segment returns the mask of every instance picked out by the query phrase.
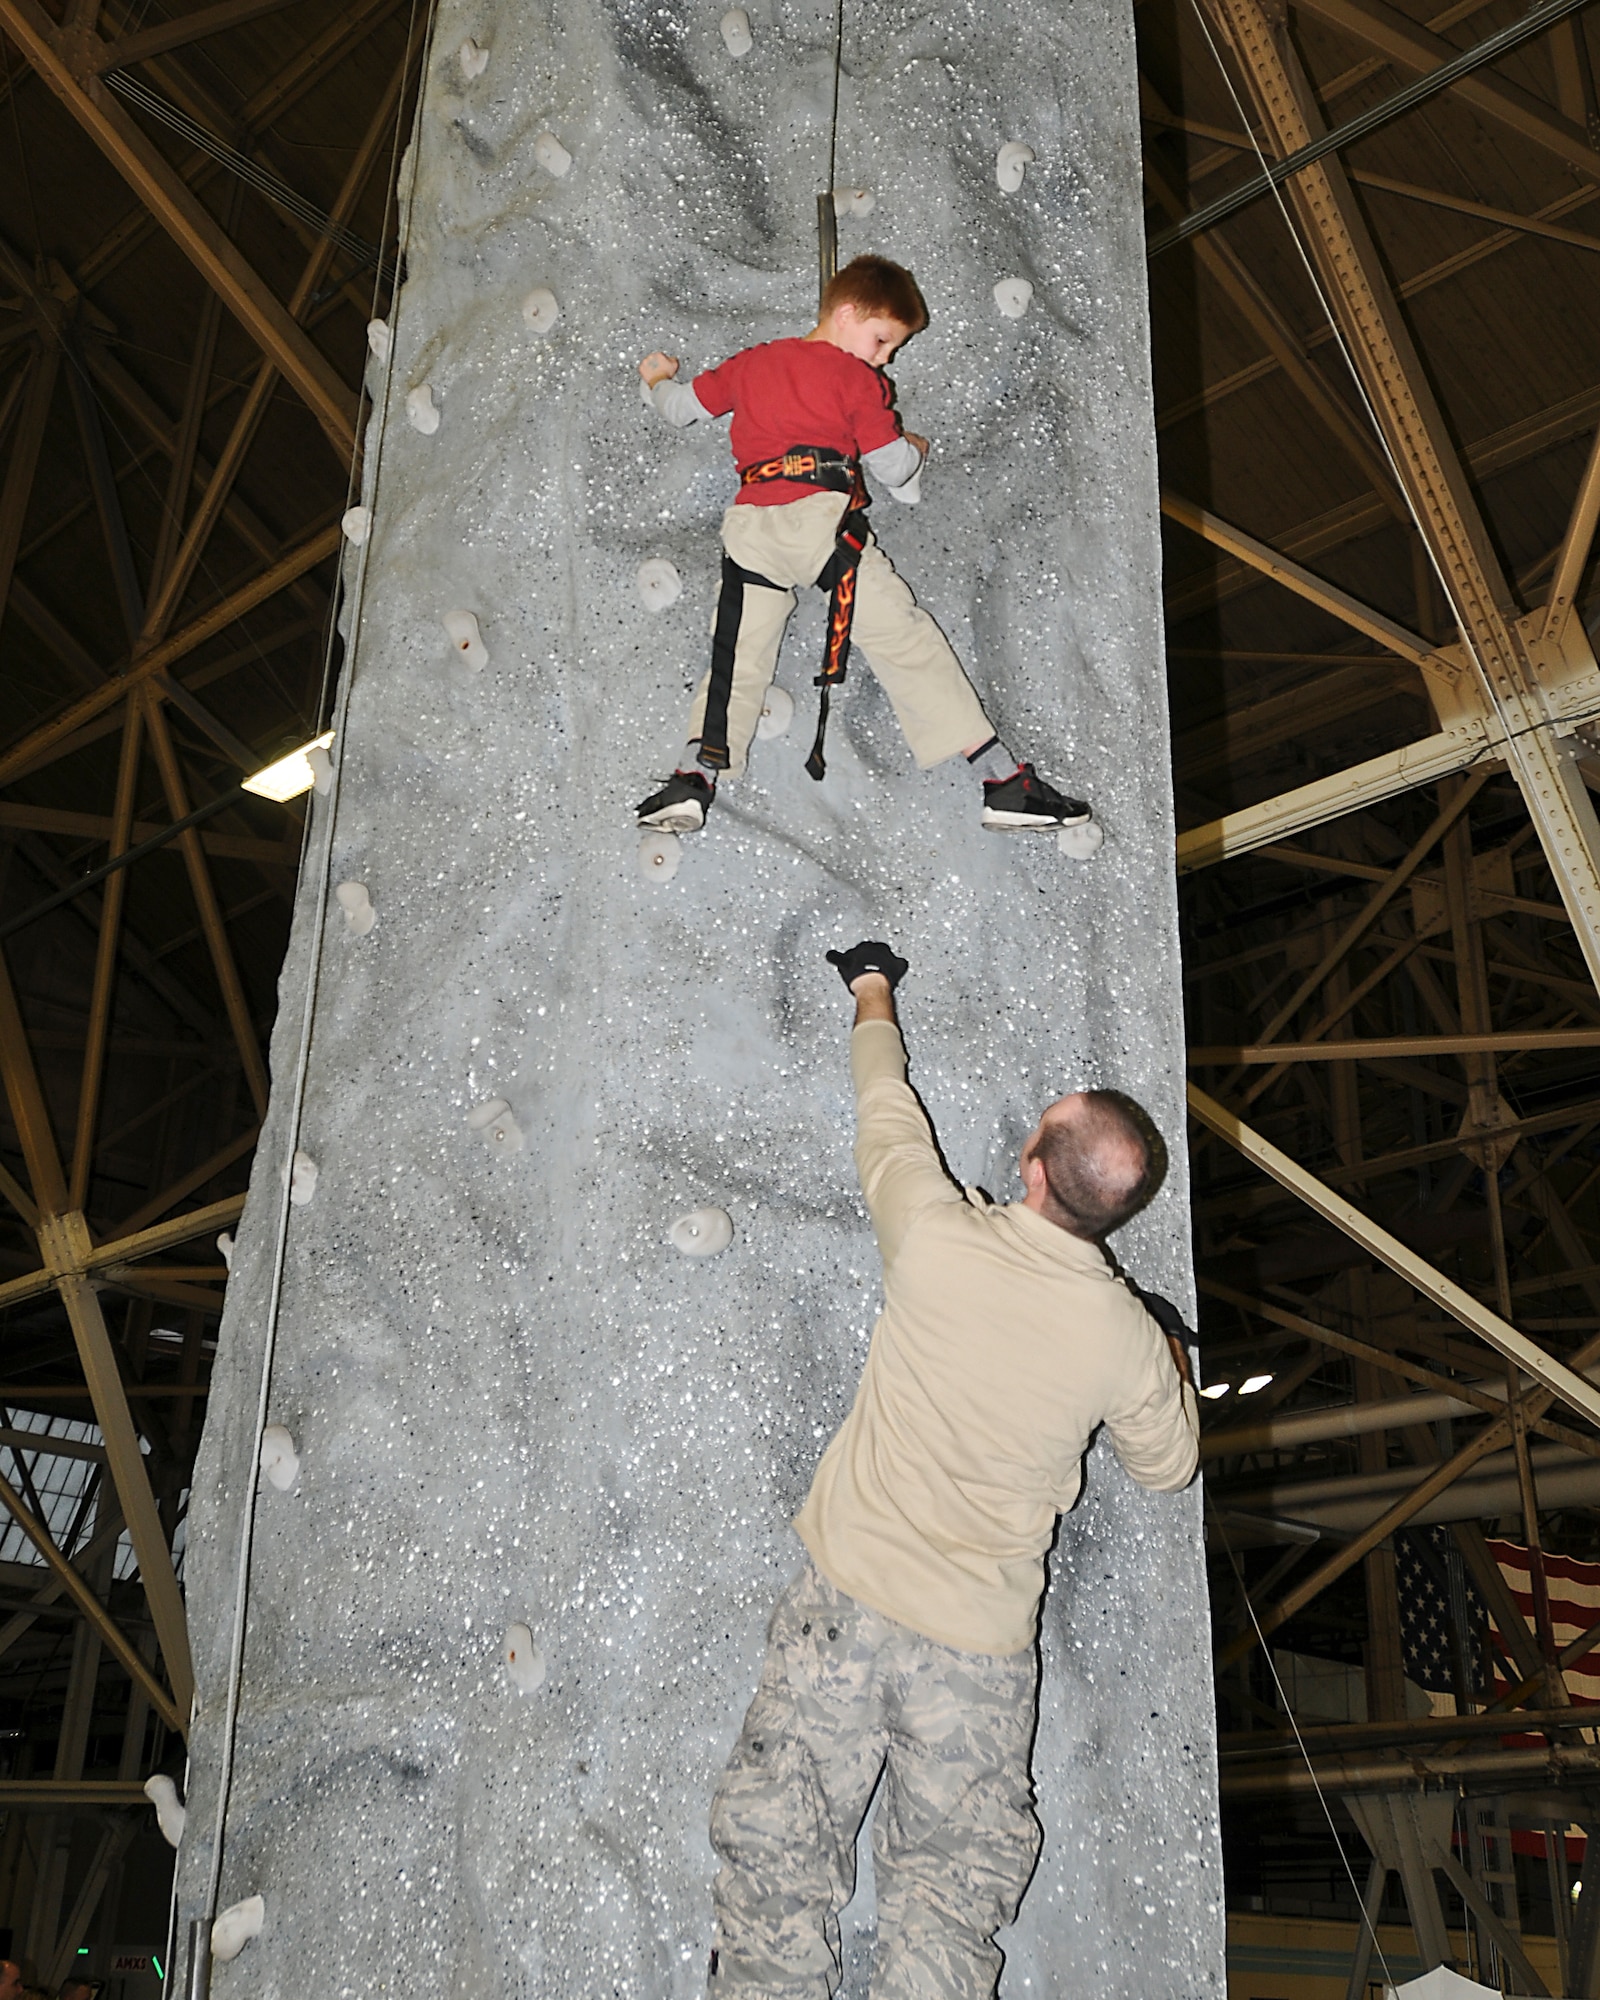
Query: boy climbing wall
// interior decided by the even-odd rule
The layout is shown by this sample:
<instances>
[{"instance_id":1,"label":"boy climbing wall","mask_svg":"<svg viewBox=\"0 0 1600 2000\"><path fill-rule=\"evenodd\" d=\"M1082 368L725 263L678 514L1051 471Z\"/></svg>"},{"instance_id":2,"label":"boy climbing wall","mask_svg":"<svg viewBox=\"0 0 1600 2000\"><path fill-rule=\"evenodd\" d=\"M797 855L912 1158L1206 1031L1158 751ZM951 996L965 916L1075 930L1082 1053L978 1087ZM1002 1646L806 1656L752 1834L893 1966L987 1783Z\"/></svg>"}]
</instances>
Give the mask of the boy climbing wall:
<instances>
[{"instance_id":1,"label":"boy climbing wall","mask_svg":"<svg viewBox=\"0 0 1600 2000\"><path fill-rule=\"evenodd\" d=\"M983 782L983 825L997 831L1046 831L1087 822L1091 808L1056 791L1002 743L943 633L901 580L867 526L863 466L899 500L915 503L928 440L902 430L883 370L904 341L927 324L927 309L911 272L883 257L859 256L835 275L823 293L819 322L808 334L746 349L687 384L677 382L678 359L656 351L638 367L657 412L677 427L732 413L730 444L741 475L740 492L723 517L723 581L710 669L696 693L684 753L665 785L637 808L639 825L680 833L702 828L720 772L740 772L771 680L797 587L816 584L831 591L828 653L822 682L823 722L830 686L841 680L852 637L881 682L921 769L963 753ZM822 777L821 724L808 771Z\"/></svg>"}]
</instances>

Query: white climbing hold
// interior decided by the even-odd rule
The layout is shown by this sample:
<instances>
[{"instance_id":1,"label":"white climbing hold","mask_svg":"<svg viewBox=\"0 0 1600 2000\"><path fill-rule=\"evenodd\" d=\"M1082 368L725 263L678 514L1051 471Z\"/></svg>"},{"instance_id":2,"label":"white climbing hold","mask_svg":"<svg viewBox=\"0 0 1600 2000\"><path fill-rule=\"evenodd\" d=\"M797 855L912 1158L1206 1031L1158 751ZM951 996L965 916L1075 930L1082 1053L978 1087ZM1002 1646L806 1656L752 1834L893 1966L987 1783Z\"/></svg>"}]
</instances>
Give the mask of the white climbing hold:
<instances>
[{"instance_id":1,"label":"white climbing hold","mask_svg":"<svg viewBox=\"0 0 1600 2000\"><path fill-rule=\"evenodd\" d=\"M502 1646L502 1658L510 1681L522 1693L529 1694L538 1690L545 1681L547 1669L543 1653L534 1640L530 1629L526 1624L514 1623L507 1627Z\"/></svg>"},{"instance_id":2,"label":"white climbing hold","mask_svg":"<svg viewBox=\"0 0 1600 2000\"><path fill-rule=\"evenodd\" d=\"M280 1491L289 1491L294 1485L300 1472L300 1460L291 1434L285 1426L273 1424L265 1427L262 1433L260 1453L260 1470L272 1486Z\"/></svg>"},{"instance_id":3,"label":"white climbing hold","mask_svg":"<svg viewBox=\"0 0 1600 2000\"><path fill-rule=\"evenodd\" d=\"M314 1196L319 1174L318 1165L306 1152L296 1149L292 1159L289 1183L289 1199L292 1204L300 1206L308 1205Z\"/></svg>"},{"instance_id":4,"label":"white climbing hold","mask_svg":"<svg viewBox=\"0 0 1600 2000\"><path fill-rule=\"evenodd\" d=\"M647 609L654 613L661 613L677 602L682 593L682 580L675 566L667 559L650 559L639 565L636 578L639 593Z\"/></svg>"},{"instance_id":5,"label":"white climbing hold","mask_svg":"<svg viewBox=\"0 0 1600 2000\"><path fill-rule=\"evenodd\" d=\"M388 322L381 318L376 318L367 323L366 334L369 350L380 363L386 364L389 358L391 343L391 332Z\"/></svg>"},{"instance_id":6,"label":"white climbing hold","mask_svg":"<svg viewBox=\"0 0 1600 2000\"><path fill-rule=\"evenodd\" d=\"M432 435L438 431L441 419L441 413L434 401L434 393L431 383L425 382L409 390L406 400L408 418L414 429L424 435Z\"/></svg>"},{"instance_id":7,"label":"white climbing hold","mask_svg":"<svg viewBox=\"0 0 1600 2000\"><path fill-rule=\"evenodd\" d=\"M757 723L756 733L759 738L770 740L781 737L786 734L793 720L794 702L787 690L775 683L769 685Z\"/></svg>"},{"instance_id":8,"label":"white climbing hold","mask_svg":"<svg viewBox=\"0 0 1600 2000\"><path fill-rule=\"evenodd\" d=\"M552 328L559 314L559 303L552 291L545 287L538 287L529 293L522 303L521 311L523 320L530 330L537 334L545 334Z\"/></svg>"},{"instance_id":9,"label":"white climbing hold","mask_svg":"<svg viewBox=\"0 0 1600 2000\"><path fill-rule=\"evenodd\" d=\"M333 767L328 749L322 745L313 745L305 751L307 767L312 771L314 792L319 796L328 796L332 789Z\"/></svg>"},{"instance_id":10,"label":"white climbing hold","mask_svg":"<svg viewBox=\"0 0 1600 2000\"><path fill-rule=\"evenodd\" d=\"M346 511L341 519L341 529L346 538L354 545L359 547L365 544L369 536L372 523L372 514L370 509L362 505L356 505Z\"/></svg>"},{"instance_id":11,"label":"white climbing hold","mask_svg":"<svg viewBox=\"0 0 1600 2000\"><path fill-rule=\"evenodd\" d=\"M677 872L681 858L681 843L677 835L665 831L651 830L642 835L637 852L637 863L640 872L647 880L669 881Z\"/></svg>"},{"instance_id":12,"label":"white climbing hold","mask_svg":"<svg viewBox=\"0 0 1600 2000\"><path fill-rule=\"evenodd\" d=\"M555 178L564 178L572 166L572 156L555 136L547 131L535 138L533 150L536 163Z\"/></svg>"},{"instance_id":13,"label":"white climbing hold","mask_svg":"<svg viewBox=\"0 0 1600 2000\"><path fill-rule=\"evenodd\" d=\"M175 1850L183 1838L187 1812L178 1797L174 1782L170 1776L158 1773L150 1777L144 1784L144 1794L156 1808L157 1820L162 1835Z\"/></svg>"},{"instance_id":14,"label":"white climbing hold","mask_svg":"<svg viewBox=\"0 0 1600 2000\"><path fill-rule=\"evenodd\" d=\"M462 43L458 52L458 59L464 76L469 82L481 75L488 65L489 52L481 47L469 36Z\"/></svg>"},{"instance_id":15,"label":"white climbing hold","mask_svg":"<svg viewBox=\"0 0 1600 2000\"><path fill-rule=\"evenodd\" d=\"M523 1135L508 1104L503 1098L495 1097L480 1103L468 1115L466 1122L468 1129L480 1133L491 1151L505 1153L517 1153L523 1149Z\"/></svg>"},{"instance_id":16,"label":"white climbing hold","mask_svg":"<svg viewBox=\"0 0 1600 2000\"><path fill-rule=\"evenodd\" d=\"M1075 826L1059 828L1057 835L1057 846L1062 853L1076 859L1088 859L1098 852L1105 839L1104 829L1097 823L1091 820Z\"/></svg>"},{"instance_id":17,"label":"white climbing hold","mask_svg":"<svg viewBox=\"0 0 1600 2000\"><path fill-rule=\"evenodd\" d=\"M729 54L736 58L741 58L750 52L753 45L753 37L748 12L742 8L733 8L724 13L719 24L722 37Z\"/></svg>"},{"instance_id":18,"label":"white climbing hold","mask_svg":"<svg viewBox=\"0 0 1600 2000\"><path fill-rule=\"evenodd\" d=\"M477 619L469 609L454 609L444 614L441 622L461 663L474 672L479 672L488 664L489 656L482 640Z\"/></svg>"},{"instance_id":19,"label":"white climbing hold","mask_svg":"<svg viewBox=\"0 0 1600 2000\"><path fill-rule=\"evenodd\" d=\"M733 1227L731 1218L719 1207L705 1207L681 1216L672 1224L668 1233L671 1244L686 1256L708 1257L724 1251L732 1241Z\"/></svg>"},{"instance_id":20,"label":"white climbing hold","mask_svg":"<svg viewBox=\"0 0 1600 2000\"><path fill-rule=\"evenodd\" d=\"M1007 317L1019 319L1027 312L1033 295L1033 286L1029 281L1019 278L1008 278L1000 281L993 287L993 295L1000 312Z\"/></svg>"},{"instance_id":21,"label":"white climbing hold","mask_svg":"<svg viewBox=\"0 0 1600 2000\"><path fill-rule=\"evenodd\" d=\"M336 886L335 895L343 913L346 925L352 936L363 937L370 933L376 922L376 913L365 885L354 881L343 881Z\"/></svg>"},{"instance_id":22,"label":"white climbing hold","mask_svg":"<svg viewBox=\"0 0 1600 2000\"><path fill-rule=\"evenodd\" d=\"M232 1905L218 1916L212 1926L211 1947L213 1959L226 1962L236 1958L250 1940L260 1935L265 1919L265 1900L258 1894Z\"/></svg>"},{"instance_id":23,"label":"white climbing hold","mask_svg":"<svg viewBox=\"0 0 1600 2000\"><path fill-rule=\"evenodd\" d=\"M231 1233L223 1232L216 1237L216 1246L223 1258L225 1267L231 1272L235 1247L235 1240Z\"/></svg>"},{"instance_id":24,"label":"white climbing hold","mask_svg":"<svg viewBox=\"0 0 1600 2000\"><path fill-rule=\"evenodd\" d=\"M1036 155L1033 149L1025 143L1012 141L1004 144L998 150L995 166L996 180L1002 191L1012 193L1019 191L1023 184L1026 167L1035 161Z\"/></svg>"},{"instance_id":25,"label":"white climbing hold","mask_svg":"<svg viewBox=\"0 0 1600 2000\"><path fill-rule=\"evenodd\" d=\"M843 216L866 216L875 208L876 197L873 192L864 188L836 188L833 192L835 214Z\"/></svg>"}]
</instances>

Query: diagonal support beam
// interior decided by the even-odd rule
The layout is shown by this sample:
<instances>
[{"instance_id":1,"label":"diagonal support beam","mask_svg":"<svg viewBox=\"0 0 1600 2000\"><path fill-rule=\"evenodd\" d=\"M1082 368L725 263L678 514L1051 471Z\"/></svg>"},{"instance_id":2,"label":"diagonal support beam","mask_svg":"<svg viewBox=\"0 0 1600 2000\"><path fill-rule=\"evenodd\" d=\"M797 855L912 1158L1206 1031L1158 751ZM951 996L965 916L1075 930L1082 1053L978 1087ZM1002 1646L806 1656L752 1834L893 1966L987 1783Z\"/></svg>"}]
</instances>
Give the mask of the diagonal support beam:
<instances>
[{"instance_id":1,"label":"diagonal support beam","mask_svg":"<svg viewBox=\"0 0 1600 2000\"><path fill-rule=\"evenodd\" d=\"M18 554L24 522L54 391L59 363L59 351L52 342L41 349L31 364L25 401L12 444L4 482L0 489L0 614L4 611Z\"/></svg>"},{"instance_id":2,"label":"diagonal support beam","mask_svg":"<svg viewBox=\"0 0 1600 2000\"><path fill-rule=\"evenodd\" d=\"M34 1516L9 1482L0 1475L0 1501L54 1575L61 1588L97 1630L103 1642L146 1693L171 1728L186 1734L187 1713L181 1714L148 1663L117 1625L85 1580L56 1547L42 1523Z\"/></svg>"},{"instance_id":3,"label":"diagonal support beam","mask_svg":"<svg viewBox=\"0 0 1600 2000\"><path fill-rule=\"evenodd\" d=\"M125 698L129 691L158 675L337 552L342 538L336 524L312 535L265 570L204 611L120 675L109 678L49 722L41 725L0 755L0 788L50 760L50 755L87 724Z\"/></svg>"},{"instance_id":4,"label":"diagonal support beam","mask_svg":"<svg viewBox=\"0 0 1600 2000\"><path fill-rule=\"evenodd\" d=\"M1480 702L1486 702L1499 722L1507 761L1539 836L1593 981L1600 988L1600 823L1556 711L1541 686L1537 644L1517 620L1510 583L1501 570L1467 477L1343 170L1331 155L1301 168L1286 182L1301 232L1456 617ZM1320 110L1283 21L1271 19L1260 0L1204 0L1241 65L1252 102L1280 158L1291 156L1326 132ZM1373 0L1336 0L1365 14L1393 12ZM1600 173L1600 161L1578 134L1586 173Z\"/></svg>"},{"instance_id":5,"label":"diagonal support beam","mask_svg":"<svg viewBox=\"0 0 1600 2000\"><path fill-rule=\"evenodd\" d=\"M66 353L66 378L78 426L86 468L119 604L130 643L136 638L143 620L143 603L124 514L95 397L81 353L69 344Z\"/></svg>"},{"instance_id":6,"label":"diagonal support beam","mask_svg":"<svg viewBox=\"0 0 1600 2000\"><path fill-rule=\"evenodd\" d=\"M1553 1356L1487 1307L1192 1083L1188 1087L1189 1108L1197 1120L1388 1267L1548 1391L1592 1423L1600 1424L1600 1388Z\"/></svg>"},{"instance_id":7,"label":"diagonal support beam","mask_svg":"<svg viewBox=\"0 0 1600 2000\"><path fill-rule=\"evenodd\" d=\"M109 1036L122 913L128 884L126 869L109 876L101 908L72 1154L69 1206L82 1211L87 1201L106 1050ZM108 858L115 859L130 845L143 727L142 704L135 698L127 703Z\"/></svg>"},{"instance_id":8,"label":"diagonal support beam","mask_svg":"<svg viewBox=\"0 0 1600 2000\"><path fill-rule=\"evenodd\" d=\"M131 1542L180 1719L176 1726L186 1734L194 1683L183 1601L98 1294L76 1267L89 1247L88 1231L80 1213L45 1220L40 1232L41 1250L61 1272L56 1285L66 1309Z\"/></svg>"},{"instance_id":9,"label":"diagonal support beam","mask_svg":"<svg viewBox=\"0 0 1600 2000\"><path fill-rule=\"evenodd\" d=\"M1600 162L1583 127L1508 79L1484 69L1459 77L1450 87L1451 94L1494 123L1538 145L1588 180L1600 177ZM1402 67L1426 74L1458 60L1464 52L1384 0L1296 0L1297 9L1317 16Z\"/></svg>"},{"instance_id":10,"label":"diagonal support beam","mask_svg":"<svg viewBox=\"0 0 1600 2000\"><path fill-rule=\"evenodd\" d=\"M73 118L127 182L264 353L270 357L317 418L342 463L354 452L356 391L348 386L138 125L93 71L99 60L93 49L79 49L34 0L0 0L0 25Z\"/></svg>"},{"instance_id":11,"label":"diagonal support beam","mask_svg":"<svg viewBox=\"0 0 1600 2000\"><path fill-rule=\"evenodd\" d=\"M202 928L258 1117L265 1117L268 1093L267 1073L198 830L192 826L178 836ZM174 823L184 821L192 811L167 722L154 689L142 690L148 736Z\"/></svg>"},{"instance_id":12,"label":"diagonal support beam","mask_svg":"<svg viewBox=\"0 0 1600 2000\"><path fill-rule=\"evenodd\" d=\"M1458 670L1423 638L1198 504L1163 488L1160 501L1162 513L1216 547L1284 586L1419 668L1428 668L1454 676Z\"/></svg>"},{"instance_id":13,"label":"diagonal support beam","mask_svg":"<svg viewBox=\"0 0 1600 2000\"><path fill-rule=\"evenodd\" d=\"M1176 845L1177 873L1185 874L1265 846L1479 764L1489 750L1489 732L1482 724L1475 724L1445 731L1180 833Z\"/></svg>"}]
</instances>

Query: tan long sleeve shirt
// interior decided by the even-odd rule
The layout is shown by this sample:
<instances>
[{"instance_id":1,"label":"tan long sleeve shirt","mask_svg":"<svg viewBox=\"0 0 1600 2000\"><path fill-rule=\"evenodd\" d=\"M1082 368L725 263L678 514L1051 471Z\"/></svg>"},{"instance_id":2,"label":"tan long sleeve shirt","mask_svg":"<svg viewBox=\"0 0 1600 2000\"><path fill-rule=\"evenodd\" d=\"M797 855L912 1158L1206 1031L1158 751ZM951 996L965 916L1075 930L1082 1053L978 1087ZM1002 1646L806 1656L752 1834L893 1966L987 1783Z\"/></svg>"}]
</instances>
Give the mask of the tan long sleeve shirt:
<instances>
[{"instance_id":1,"label":"tan long sleeve shirt","mask_svg":"<svg viewBox=\"0 0 1600 2000\"><path fill-rule=\"evenodd\" d=\"M795 1525L818 1569L848 1595L941 1643L963 1651L1010 1655L1033 1643L1046 1550L1058 1516L1080 1493L1082 1459L1093 1432L1104 1423L1122 1465L1141 1485L1168 1492L1186 1486L1197 1467L1197 1406L1177 1375L1164 1334L1100 1251L1022 1205L996 1206L951 1184L940 1164L932 1132L906 1077L905 1048L894 1024L859 1025L851 1041L858 1124L855 1158L881 1252L885 1300L852 1411L830 1443Z\"/></svg>"}]
</instances>

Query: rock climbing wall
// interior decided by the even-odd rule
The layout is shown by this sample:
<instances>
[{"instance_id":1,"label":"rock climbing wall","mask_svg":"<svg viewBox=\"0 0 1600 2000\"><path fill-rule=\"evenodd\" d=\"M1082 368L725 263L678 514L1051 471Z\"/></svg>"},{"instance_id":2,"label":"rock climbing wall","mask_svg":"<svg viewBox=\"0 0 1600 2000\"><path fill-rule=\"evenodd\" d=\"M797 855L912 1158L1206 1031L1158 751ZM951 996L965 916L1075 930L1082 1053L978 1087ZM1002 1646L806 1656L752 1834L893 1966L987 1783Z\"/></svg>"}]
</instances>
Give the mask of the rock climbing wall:
<instances>
[{"instance_id":1,"label":"rock climbing wall","mask_svg":"<svg viewBox=\"0 0 1600 2000\"><path fill-rule=\"evenodd\" d=\"M851 1170L846 997L821 954L864 934L891 937L913 962L902 1000L915 1075L956 1173L1009 1199L1017 1150L1043 1101L1094 1082L1138 1095L1172 1145L1166 1190L1118 1243L1133 1272L1189 1299L1179 986L1130 12L1124 0L846 1L838 134L841 259L873 247L916 269L934 316L893 370L907 422L935 440L921 508L877 507L879 536L971 666L1001 728L1057 782L1092 796L1108 840L1093 860L981 831L970 772L914 769L878 686L858 663L836 709L826 784L806 778L821 600L798 613L780 674L797 712L721 796L708 832L642 856L630 809L668 770L707 650L730 465L722 426L675 434L641 407L634 363L658 344L697 366L810 323L833 86L832 0L755 0L744 37L713 0L442 0L411 157L408 267L367 450L368 536L346 559L352 682L335 794L320 799L273 1055L276 1094L241 1231L192 1517L187 1573L200 1685L178 1914L203 1909L222 1752L240 1512L254 1476L257 1393L281 1217L288 1228L268 1417L283 1429L259 1503L221 1903L264 1897L263 1931L213 1977L218 1995L696 1996L710 1945L707 1800L756 1678L768 1605L799 1557L788 1522L852 1393L876 1309L879 1266ZM1101 1447L1053 1555L1036 1768L1048 1844L1020 1923L1004 1940L1012 1995L1220 1995L1222 1928L1199 1497L1143 1494ZM293 1118L303 993L321 955L302 1116ZM873 1914L866 1887L850 1914L851 1990L861 1993Z\"/></svg>"}]
</instances>

